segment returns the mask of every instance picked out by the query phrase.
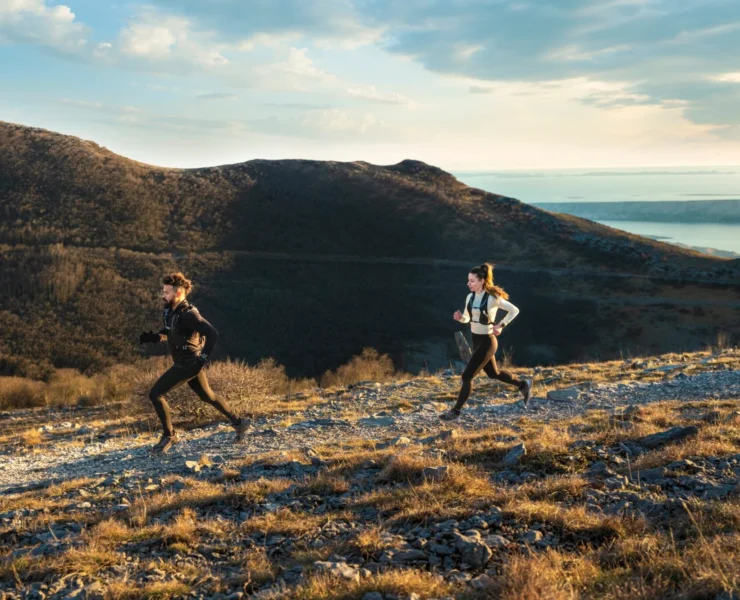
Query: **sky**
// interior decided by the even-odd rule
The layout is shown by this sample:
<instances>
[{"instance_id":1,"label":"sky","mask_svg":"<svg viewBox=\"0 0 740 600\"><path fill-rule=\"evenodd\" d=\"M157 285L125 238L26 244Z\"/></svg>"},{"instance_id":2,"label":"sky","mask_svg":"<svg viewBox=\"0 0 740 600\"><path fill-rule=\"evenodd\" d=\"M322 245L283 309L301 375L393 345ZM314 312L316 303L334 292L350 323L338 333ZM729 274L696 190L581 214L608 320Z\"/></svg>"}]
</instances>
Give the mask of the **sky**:
<instances>
[{"instance_id":1,"label":"sky","mask_svg":"<svg viewBox=\"0 0 740 600\"><path fill-rule=\"evenodd\" d=\"M146 3L91 0L0 0L0 120L54 130L92 140L128 158L162 166L191 167L233 163L258 158L302 158L392 164L411 157L454 171L550 168L711 165L740 165L740 0L152 0Z\"/></svg>"}]
</instances>

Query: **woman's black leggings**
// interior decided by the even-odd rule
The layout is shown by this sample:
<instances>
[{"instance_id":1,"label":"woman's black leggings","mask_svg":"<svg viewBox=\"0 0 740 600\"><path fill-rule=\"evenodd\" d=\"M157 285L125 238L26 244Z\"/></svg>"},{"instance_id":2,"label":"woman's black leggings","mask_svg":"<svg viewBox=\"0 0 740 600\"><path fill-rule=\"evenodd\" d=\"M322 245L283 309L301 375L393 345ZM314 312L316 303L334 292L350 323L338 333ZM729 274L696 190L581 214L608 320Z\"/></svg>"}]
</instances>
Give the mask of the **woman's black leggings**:
<instances>
[{"instance_id":1,"label":"woman's black leggings","mask_svg":"<svg viewBox=\"0 0 740 600\"><path fill-rule=\"evenodd\" d=\"M524 383L508 371L500 370L496 362L495 355L498 345L497 338L493 335L478 334L472 333L473 354L462 376L462 384L457 402L453 410L460 411L471 393L473 378L483 369L488 377L516 386L521 389Z\"/></svg>"},{"instance_id":2,"label":"woman's black leggings","mask_svg":"<svg viewBox=\"0 0 740 600\"><path fill-rule=\"evenodd\" d=\"M170 391L186 383L198 395L201 400L215 408L228 418L234 427L240 422L230 408L220 397L216 396L210 387L204 370L201 364L196 361L184 363L176 363L157 380L149 393L149 397L162 424L165 435L170 436L174 433L169 407L164 397Z\"/></svg>"}]
</instances>

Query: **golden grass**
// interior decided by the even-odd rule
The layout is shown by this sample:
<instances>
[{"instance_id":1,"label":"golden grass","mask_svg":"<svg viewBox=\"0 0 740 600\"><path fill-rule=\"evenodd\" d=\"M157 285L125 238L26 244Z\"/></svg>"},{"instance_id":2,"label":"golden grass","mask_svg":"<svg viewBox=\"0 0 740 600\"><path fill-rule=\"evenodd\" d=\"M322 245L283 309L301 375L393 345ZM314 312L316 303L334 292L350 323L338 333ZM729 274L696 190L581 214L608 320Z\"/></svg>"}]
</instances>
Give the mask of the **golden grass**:
<instances>
[{"instance_id":1,"label":"golden grass","mask_svg":"<svg viewBox=\"0 0 740 600\"><path fill-rule=\"evenodd\" d=\"M298 537L306 534L332 519L332 515L319 516L301 512L296 512L286 509L276 511L253 517L241 524L240 529L244 532L260 532L264 534L280 534Z\"/></svg>"},{"instance_id":2,"label":"golden grass","mask_svg":"<svg viewBox=\"0 0 740 600\"><path fill-rule=\"evenodd\" d=\"M455 587L443 581L440 577L422 571L410 570L396 570L373 576L358 583L343 581L324 575L313 575L297 586L278 591L264 600L361 600L365 593L375 591L385 594L394 594L401 597L406 597L412 593L416 593L423 600L448 596L454 593Z\"/></svg>"},{"instance_id":3,"label":"golden grass","mask_svg":"<svg viewBox=\"0 0 740 600\"><path fill-rule=\"evenodd\" d=\"M579 536L601 540L613 538L621 538L631 534L637 534L645 532L648 528L647 523L641 519L601 515L589 512L582 506L568 507L545 501L539 501L518 499L512 501L503 508L505 517L512 518L525 523L545 523L551 525L564 532L570 532Z\"/></svg>"},{"instance_id":4,"label":"golden grass","mask_svg":"<svg viewBox=\"0 0 740 600\"><path fill-rule=\"evenodd\" d=\"M274 578L276 571L264 548L249 550L246 554L243 561L243 569L245 572L245 583L249 582L254 585L259 585Z\"/></svg>"},{"instance_id":5,"label":"golden grass","mask_svg":"<svg viewBox=\"0 0 740 600\"><path fill-rule=\"evenodd\" d=\"M106 597L112 600L169 600L177 598L182 598L188 595L192 589L192 585L178 581L170 581L166 582L159 582L149 583L141 586L128 582L115 582L107 590Z\"/></svg>"},{"instance_id":6,"label":"golden grass","mask_svg":"<svg viewBox=\"0 0 740 600\"><path fill-rule=\"evenodd\" d=\"M542 554L527 556L516 555L503 564L502 572L475 597L482 599L499 600L573 600L584 597L578 591L598 575L598 567L587 558L574 556L549 549Z\"/></svg>"},{"instance_id":7,"label":"golden grass","mask_svg":"<svg viewBox=\"0 0 740 600\"><path fill-rule=\"evenodd\" d=\"M380 510L391 511L395 514L390 522L408 520L412 521L435 520L463 516L480 508L490 506L495 495L495 489L486 476L473 467L454 464L449 466L448 476L440 481L423 481L421 484L381 489L361 495L355 502L357 506L372 506Z\"/></svg>"},{"instance_id":8,"label":"golden grass","mask_svg":"<svg viewBox=\"0 0 740 600\"><path fill-rule=\"evenodd\" d=\"M148 497L141 497L136 500L130 510L130 519L132 523L142 526L146 524L149 517L168 510L175 510L185 508L203 507L224 502L238 501L243 503L262 501L270 493L282 491L291 485L291 481L282 479L274 480L261 479L256 481L246 482L228 486L222 483L215 483L193 479L186 479L187 488L177 493L166 491L160 492Z\"/></svg>"}]
</instances>

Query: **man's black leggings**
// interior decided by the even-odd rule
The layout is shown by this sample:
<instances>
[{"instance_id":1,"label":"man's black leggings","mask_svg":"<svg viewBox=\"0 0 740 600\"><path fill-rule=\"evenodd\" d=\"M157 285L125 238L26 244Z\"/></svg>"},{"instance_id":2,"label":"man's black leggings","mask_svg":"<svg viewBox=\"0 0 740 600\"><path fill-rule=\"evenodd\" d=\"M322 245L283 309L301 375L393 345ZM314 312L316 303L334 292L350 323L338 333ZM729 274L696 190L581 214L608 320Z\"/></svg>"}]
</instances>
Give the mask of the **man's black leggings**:
<instances>
[{"instance_id":1,"label":"man's black leggings","mask_svg":"<svg viewBox=\"0 0 740 600\"><path fill-rule=\"evenodd\" d=\"M176 363L157 380L149 393L149 397L162 424L165 435L172 436L174 432L169 407L163 395L185 383L198 395L200 399L215 408L228 418L234 427L240 422L230 408L220 397L216 396L210 387L204 370L198 361L183 363Z\"/></svg>"},{"instance_id":2,"label":"man's black leggings","mask_svg":"<svg viewBox=\"0 0 740 600\"><path fill-rule=\"evenodd\" d=\"M471 392L473 378L483 369L488 377L522 388L524 382L508 371L500 370L496 362L495 355L498 345L497 337L493 335L478 334L472 333L473 354L462 376L462 384L454 410L461 411Z\"/></svg>"}]
</instances>

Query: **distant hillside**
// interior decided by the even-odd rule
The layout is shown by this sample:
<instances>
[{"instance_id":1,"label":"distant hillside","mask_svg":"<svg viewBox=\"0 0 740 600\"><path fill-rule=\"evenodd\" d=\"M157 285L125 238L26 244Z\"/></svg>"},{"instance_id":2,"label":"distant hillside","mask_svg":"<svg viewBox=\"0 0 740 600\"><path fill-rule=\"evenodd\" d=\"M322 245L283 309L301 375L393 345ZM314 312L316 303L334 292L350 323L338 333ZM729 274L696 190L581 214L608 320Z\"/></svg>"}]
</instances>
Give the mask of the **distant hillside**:
<instances>
[{"instance_id":1,"label":"distant hillside","mask_svg":"<svg viewBox=\"0 0 740 600\"><path fill-rule=\"evenodd\" d=\"M449 317L464 299L467 268L488 259L500 264L498 278L523 311L502 342L522 365L587 356L611 356L631 348L673 349L676 344L700 348L720 330L734 326L738 264L625 233L572 216L557 215L512 199L468 187L440 169L410 159L393 166L296 160L276 161L256 160L229 166L184 170L154 167L120 157L94 143L38 129L0 122L0 372L28 371L47 363L94 370L114 361L130 361L138 354L137 332L157 325L159 278L164 271L181 268L196 279L195 302L223 333L220 353L251 360L273 355L295 374L315 374L338 365L366 345L391 353L402 368L436 367L455 356L451 333L459 327ZM714 308L698 305L711 295ZM692 318L683 320L674 300ZM689 293L690 303L675 294Z\"/></svg>"},{"instance_id":2,"label":"distant hillside","mask_svg":"<svg viewBox=\"0 0 740 600\"><path fill-rule=\"evenodd\" d=\"M645 221L687 223L705 223L740 224L740 199L730 200L670 201L591 202L565 202L539 203L534 206L556 213L563 213L597 221Z\"/></svg>"}]
</instances>

